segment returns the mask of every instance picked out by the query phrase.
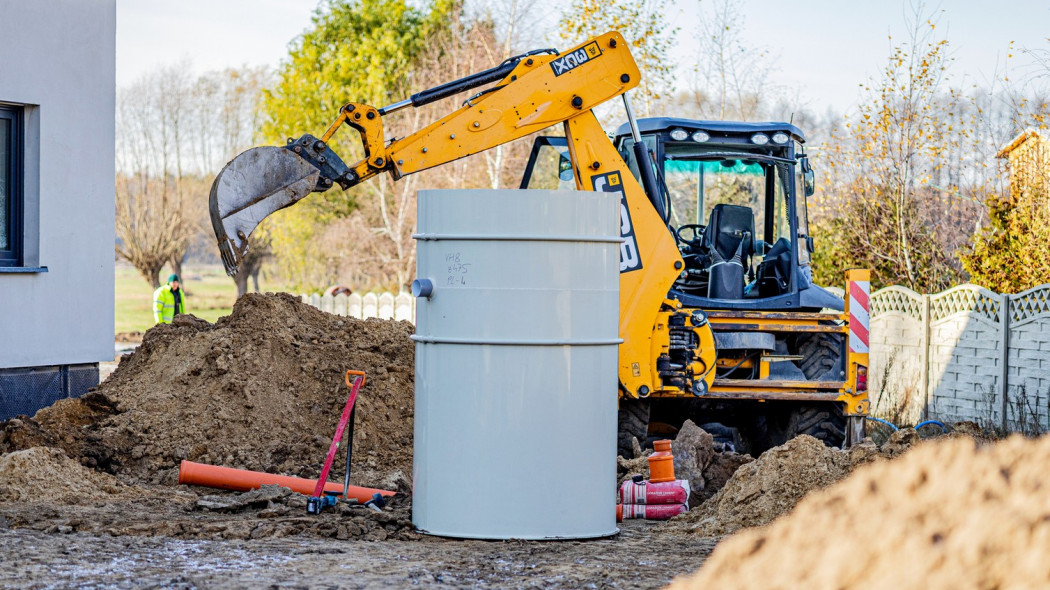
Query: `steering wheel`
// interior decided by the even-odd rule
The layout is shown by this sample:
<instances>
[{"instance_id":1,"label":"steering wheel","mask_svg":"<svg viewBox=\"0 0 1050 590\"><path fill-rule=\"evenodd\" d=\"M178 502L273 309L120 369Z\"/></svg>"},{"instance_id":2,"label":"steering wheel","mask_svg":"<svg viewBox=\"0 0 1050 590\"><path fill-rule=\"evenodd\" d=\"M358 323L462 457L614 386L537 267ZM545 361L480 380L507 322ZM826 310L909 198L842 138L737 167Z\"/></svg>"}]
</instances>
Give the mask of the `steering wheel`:
<instances>
[{"instance_id":1,"label":"steering wheel","mask_svg":"<svg viewBox=\"0 0 1050 590\"><path fill-rule=\"evenodd\" d=\"M680 226L676 230L676 235L679 241L689 246L694 252L699 250L703 244L703 236L706 226L699 224L685 224ZM692 234L691 239L687 239L683 234L688 234Z\"/></svg>"}]
</instances>

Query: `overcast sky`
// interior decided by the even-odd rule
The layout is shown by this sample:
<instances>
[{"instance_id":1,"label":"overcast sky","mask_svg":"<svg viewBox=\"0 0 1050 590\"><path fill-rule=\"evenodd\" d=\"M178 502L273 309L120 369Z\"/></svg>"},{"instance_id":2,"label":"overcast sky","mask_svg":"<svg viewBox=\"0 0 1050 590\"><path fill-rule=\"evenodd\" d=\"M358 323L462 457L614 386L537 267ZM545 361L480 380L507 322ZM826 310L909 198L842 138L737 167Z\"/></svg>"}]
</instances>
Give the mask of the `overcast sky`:
<instances>
[{"instance_id":1,"label":"overcast sky","mask_svg":"<svg viewBox=\"0 0 1050 590\"><path fill-rule=\"evenodd\" d=\"M856 105L859 84L879 74L892 47L888 35L901 40L905 32L903 3L895 0L877 1L809 0L790 2L782 0L746 0L739 4L749 45L765 48L778 59L773 81L778 87L798 89L802 105L819 111L829 106L843 112ZM289 43L308 27L317 0L117 0L117 84L126 85L155 67L187 60L199 71L246 65L277 65L287 53ZM955 86L965 82L984 84L1002 70L1010 40L1017 48L1050 49L1050 5L1044 0L1002 0L995 3L984 0L944 0L941 24L945 29L955 61L950 72ZM680 62L696 61L695 36L702 2L679 2L681 13L674 20L681 28L675 53ZM1030 58L1016 50L1010 71L1013 82L1022 82L1033 69Z\"/></svg>"}]
</instances>

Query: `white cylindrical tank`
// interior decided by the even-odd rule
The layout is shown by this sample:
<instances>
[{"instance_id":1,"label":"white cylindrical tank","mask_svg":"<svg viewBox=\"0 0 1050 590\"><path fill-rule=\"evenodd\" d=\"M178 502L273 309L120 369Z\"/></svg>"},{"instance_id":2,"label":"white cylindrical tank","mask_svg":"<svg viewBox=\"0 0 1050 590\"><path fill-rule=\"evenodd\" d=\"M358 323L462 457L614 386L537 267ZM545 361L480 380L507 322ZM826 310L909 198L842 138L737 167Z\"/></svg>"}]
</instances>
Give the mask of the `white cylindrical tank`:
<instances>
[{"instance_id":1,"label":"white cylindrical tank","mask_svg":"<svg viewBox=\"0 0 1050 590\"><path fill-rule=\"evenodd\" d=\"M618 532L615 524L620 203L615 194L583 191L510 190L426 190L418 193L417 278L412 289L417 296L413 524L424 532L450 537L495 539L597 538Z\"/></svg>"}]
</instances>

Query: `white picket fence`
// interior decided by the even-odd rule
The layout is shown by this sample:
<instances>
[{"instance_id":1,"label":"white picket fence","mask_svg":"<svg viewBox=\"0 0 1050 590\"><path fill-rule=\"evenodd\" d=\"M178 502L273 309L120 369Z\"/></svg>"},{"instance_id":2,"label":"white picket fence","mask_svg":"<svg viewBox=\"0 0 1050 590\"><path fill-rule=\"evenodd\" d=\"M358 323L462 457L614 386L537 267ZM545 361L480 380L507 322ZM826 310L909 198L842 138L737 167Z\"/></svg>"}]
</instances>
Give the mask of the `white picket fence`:
<instances>
[{"instance_id":1,"label":"white picket fence","mask_svg":"<svg viewBox=\"0 0 1050 590\"><path fill-rule=\"evenodd\" d=\"M342 294L334 296L330 295L306 294L299 295L303 302L328 313L360 319L372 318L402 320L415 323L415 299L410 294L403 292L395 294L387 292L378 294L374 293L368 293L362 296L356 293L349 295Z\"/></svg>"}]
</instances>

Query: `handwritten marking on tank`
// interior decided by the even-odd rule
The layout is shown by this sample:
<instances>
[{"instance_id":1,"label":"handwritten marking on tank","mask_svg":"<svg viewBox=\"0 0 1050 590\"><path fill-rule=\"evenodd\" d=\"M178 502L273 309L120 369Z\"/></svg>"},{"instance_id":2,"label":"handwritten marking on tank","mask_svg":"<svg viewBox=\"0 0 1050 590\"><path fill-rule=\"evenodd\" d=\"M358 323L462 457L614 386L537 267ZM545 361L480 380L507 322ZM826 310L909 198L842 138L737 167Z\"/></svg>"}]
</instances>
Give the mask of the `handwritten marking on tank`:
<instances>
[{"instance_id":1,"label":"handwritten marking on tank","mask_svg":"<svg viewBox=\"0 0 1050 590\"><path fill-rule=\"evenodd\" d=\"M454 252L450 252L445 255L445 262L447 266L446 286L467 286L467 279L472 263L466 261L463 257L461 252L458 251Z\"/></svg>"}]
</instances>

